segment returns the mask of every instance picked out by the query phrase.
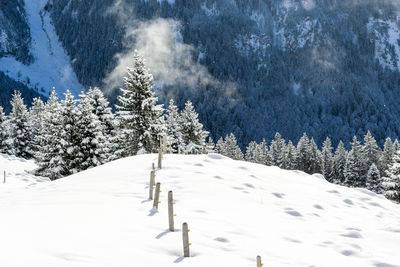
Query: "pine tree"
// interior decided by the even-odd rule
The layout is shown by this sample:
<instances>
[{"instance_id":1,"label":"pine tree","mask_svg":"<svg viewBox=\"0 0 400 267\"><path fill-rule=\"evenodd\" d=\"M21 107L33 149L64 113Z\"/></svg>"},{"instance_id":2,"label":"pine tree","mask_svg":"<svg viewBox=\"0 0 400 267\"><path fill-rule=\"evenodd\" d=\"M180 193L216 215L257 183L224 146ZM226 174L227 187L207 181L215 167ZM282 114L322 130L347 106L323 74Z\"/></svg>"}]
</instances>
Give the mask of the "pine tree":
<instances>
[{"instance_id":1,"label":"pine tree","mask_svg":"<svg viewBox=\"0 0 400 267\"><path fill-rule=\"evenodd\" d=\"M322 162L321 153L318 148L313 138L312 138L310 142L310 149L311 153L310 154L310 168L309 172L310 174L317 173L321 173L322 169Z\"/></svg>"},{"instance_id":2,"label":"pine tree","mask_svg":"<svg viewBox=\"0 0 400 267\"><path fill-rule=\"evenodd\" d=\"M114 121L115 117L109 104L109 102L101 90L97 87L93 87L88 90L85 95L83 92L80 96L81 99L80 102L87 102L90 107L91 112L97 117L101 124L103 129L103 136L109 137L113 135L115 129L115 125Z\"/></svg>"},{"instance_id":3,"label":"pine tree","mask_svg":"<svg viewBox=\"0 0 400 267\"><path fill-rule=\"evenodd\" d=\"M78 107L78 117L76 125L76 130L79 135L77 137L80 141L79 151L81 156L80 161L76 162L76 167L78 171L84 170L93 167L98 166L108 161L110 157L111 145L107 137L107 133L111 136L112 132L112 123L106 118L105 122L110 122L110 128L108 133L107 131L107 124L102 122L99 115L95 114L97 110L103 117L107 117L105 111L108 107L104 104L96 107L92 105L97 103L93 101L93 95L89 95L81 94L81 98Z\"/></svg>"},{"instance_id":4,"label":"pine tree","mask_svg":"<svg viewBox=\"0 0 400 267\"><path fill-rule=\"evenodd\" d=\"M400 202L400 151L398 150L397 150L394 155L392 164L387 173L388 176L383 178L382 186L385 191L384 195L389 199L393 200L397 202Z\"/></svg>"},{"instance_id":5,"label":"pine tree","mask_svg":"<svg viewBox=\"0 0 400 267\"><path fill-rule=\"evenodd\" d=\"M267 144L264 138L261 143L257 144L256 149L256 155L255 162L261 164L268 165L272 165L272 160L269 153Z\"/></svg>"},{"instance_id":6,"label":"pine tree","mask_svg":"<svg viewBox=\"0 0 400 267\"><path fill-rule=\"evenodd\" d=\"M285 159L286 143L285 141L278 132L275 135L275 139L271 142L270 149L270 154L274 165L279 167L282 168L285 166Z\"/></svg>"},{"instance_id":7,"label":"pine tree","mask_svg":"<svg viewBox=\"0 0 400 267\"><path fill-rule=\"evenodd\" d=\"M202 152L204 148L205 144L205 140L208 135L207 131L203 130L203 126L198 119L198 115L195 110L190 100L188 100L185 105L185 107L181 114L182 125L182 138L185 145L185 152L186 150L190 153L194 154L198 154Z\"/></svg>"},{"instance_id":8,"label":"pine tree","mask_svg":"<svg viewBox=\"0 0 400 267\"><path fill-rule=\"evenodd\" d=\"M257 162L256 160L258 156L257 153L257 143L255 141L251 141L253 142L250 142L246 149L245 160L251 162L255 163Z\"/></svg>"},{"instance_id":9,"label":"pine tree","mask_svg":"<svg viewBox=\"0 0 400 267\"><path fill-rule=\"evenodd\" d=\"M293 144L292 141L289 140L288 144L286 148L286 156L285 165L285 169L292 170L293 170L297 169L297 152L296 148Z\"/></svg>"},{"instance_id":10,"label":"pine tree","mask_svg":"<svg viewBox=\"0 0 400 267\"><path fill-rule=\"evenodd\" d=\"M163 125L162 116L163 110L162 106L156 104L158 100L153 91L153 77L146 68L144 60L136 51L133 58L133 67L127 69L127 75L124 79L125 84L125 88L120 88L122 95L117 97L121 105L117 105L119 120L119 126L121 130L119 139L121 142L120 146L123 148L122 156L134 155L138 153L151 152L155 152L159 145L158 141L160 133L164 130Z\"/></svg>"},{"instance_id":11,"label":"pine tree","mask_svg":"<svg viewBox=\"0 0 400 267\"><path fill-rule=\"evenodd\" d=\"M36 142L38 145L37 150L34 154L38 169L35 171L37 175L48 177L52 180L62 177L62 169L60 165L62 163L61 152L61 134L62 124L61 109L54 87L49 99L45 105L42 120L42 127L40 133L36 138Z\"/></svg>"},{"instance_id":12,"label":"pine tree","mask_svg":"<svg viewBox=\"0 0 400 267\"><path fill-rule=\"evenodd\" d=\"M44 110L45 110L43 101L39 98L34 98L32 106L29 111L29 117L30 123L32 127L32 132L33 138L32 136L35 151L38 148L37 137L40 133L42 129L42 122L44 114Z\"/></svg>"},{"instance_id":13,"label":"pine tree","mask_svg":"<svg viewBox=\"0 0 400 267\"><path fill-rule=\"evenodd\" d=\"M393 156L395 152L393 145L393 144L390 138L387 138L384 144L384 148L382 153L379 159L378 166L380 173L386 173L393 159Z\"/></svg>"},{"instance_id":14,"label":"pine tree","mask_svg":"<svg viewBox=\"0 0 400 267\"><path fill-rule=\"evenodd\" d=\"M332 149L331 141L329 137L327 137L323 144L322 153L321 151L322 163L322 174L324 175L325 179L329 181L329 182L333 182L334 174L334 162L332 152L333 147Z\"/></svg>"},{"instance_id":15,"label":"pine tree","mask_svg":"<svg viewBox=\"0 0 400 267\"><path fill-rule=\"evenodd\" d=\"M0 106L0 153L6 153L7 151L7 147L6 143L7 137L7 127L6 129L7 118L4 112L3 113L3 108L4 107Z\"/></svg>"},{"instance_id":16,"label":"pine tree","mask_svg":"<svg viewBox=\"0 0 400 267\"><path fill-rule=\"evenodd\" d=\"M296 164L299 170L309 173L310 172L311 160L311 153L310 142L308 137L306 133L304 133L302 137L300 139L297 145L297 164Z\"/></svg>"},{"instance_id":17,"label":"pine tree","mask_svg":"<svg viewBox=\"0 0 400 267\"><path fill-rule=\"evenodd\" d=\"M80 164L84 161L84 155L80 149L82 140L80 131L79 126L80 112L76 106L77 102L74 97L68 89L64 94L65 98L61 100L60 107L60 112L62 123L60 134L60 143L61 147L60 154L59 163L58 163L61 170L60 174L63 176L67 176L78 172L82 169Z\"/></svg>"},{"instance_id":18,"label":"pine tree","mask_svg":"<svg viewBox=\"0 0 400 267\"><path fill-rule=\"evenodd\" d=\"M82 93L80 96L80 110L82 115L87 117L80 119L83 121L93 121L93 124L100 124L100 131L96 126L92 125L94 131L99 131L99 138L98 143L102 146L101 150L103 154L99 162L104 163L110 160L114 160L119 158L116 152L118 149L119 140L118 139L116 126L114 121L115 117L112 111L108 101L105 97L102 91L97 87L89 88L86 94ZM86 111L90 111L94 116L92 116ZM84 125L80 126L84 128Z\"/></svg>"},{"instance_id":19,"label":"pine tree","mask_svg":"<svg viewBox=\"0 0 400 267\"><path fill-rule=\"evenodd\" d=\"M7 142L8 148L8 153L20 157L27 158L31 158L33 155L33 136L32 125L30 124L29 117L26 105L24 104L23 100L19 91L15 91L13 95L13 99L11 100L12 110L9 116L9 125Z\"/></svg>"},{"instance_id":20,"label":"pine tree","mask_svg":"<svg viewBox=\"0 0 400 267\"><path fill-rule=\"evenodd\" d=\"M381 183L381 177L379 171L377 167L373 162L372 164L368 171L366 185L367 189L377 193L381 193L382 192Z\"/></svg>"},{"instance_id":21,"label":"pine tree","mask_svg":"<svg viewBox=\"0 0 400 267\"><path fill-rule=\"evenodd\" d=\"M353 137L353 142L351 143L352 147L351 151L349 152L346 160L346 164L344 173L346 182L345 182L348 186L357 187L365 187L366 183L366 177L363 172L364 164L363 162L362 147L356 136Z\"/></svg>"},{"instance_id":22,"label":"pine tree","mask_svg":"<svg viewBox=\"0 0 400 267\"><path fill-rule=\"evenodd\" d=\"M226 156L235 160L243 160L244 158L243 154L241 150L237 144L237 141L235 136L232 132L229 136L227 135L225 139L225 146L224 144L225 150L225 156Z\"/></svg>"},{"instance_id":23,"label":"pine tree","mask_svg":"<svg viewBox=\"0 0 400 267\"><path fill-rule=\"evenodd\" d=\"M212 140L211 136L208 137L207 146L206 144L207 148L207 152L210 153L214 153L215 145L213 139Z\"/></svg>"},{"instance_id":24,"label":"pine tree","mask_svg":"<svg viewBox=\"0 0 400 267\"><path fill-rule=\"evenodd\" d=\"M345 175L344 175L346 163L347 155L347 150L346 150L342 141L340 141L337 148L336 149L334 157L334 175L333 182L334 182L338 184L344 184L345 182Z\"/></svg>"},{"instance_id":25,"label":"pine tree","mask_svg":"<svg viewBox=\"0 0 400 267\"><path fill-rule=\"evenodd\" d=\"M395 139L394 143L393 141L393 149L395 152L399 150L400 150L400 145L398 139Z\"/></svg>"},{"instance_id":26,"label":"pine tree","mask_svg":"<svg viewBox=\"0 0 400 267\"><path fill-rule=\"evenodd\" d=\"M171 143L171 146L174 153L178 153L179 150L184 150L184 143L182 135L182 120L178 110L178 108L174 103L173 99L171 99L168 106L166 118L166 131L168 139Z\"/></svg>"},{"instance_id":27,"label":"pine tree","mask_svg":"<svg viewBox=\"0 0 400 267\"><path fill-rule=\"evenodd\" d=\"M226 154L225 149L225 143L222 137L220 137L217 142L215 149L216 153L223 155L225 155Z\"/></svg>"},{"instance_id":28,"label":"pine tree","mask_svg":"<svg viewBox=\"0 0 400 267\"><path fill-rule=\"evenodd\" d=\"M377 144L376 141L369 131L368 131L366 135L364 137L364 146L362 147L363 161L364 166L363 169L363 175L367 175L369 169L372 164L378 164L378 159L380 158L381 150Z\"/></svg>"}]
</instances>

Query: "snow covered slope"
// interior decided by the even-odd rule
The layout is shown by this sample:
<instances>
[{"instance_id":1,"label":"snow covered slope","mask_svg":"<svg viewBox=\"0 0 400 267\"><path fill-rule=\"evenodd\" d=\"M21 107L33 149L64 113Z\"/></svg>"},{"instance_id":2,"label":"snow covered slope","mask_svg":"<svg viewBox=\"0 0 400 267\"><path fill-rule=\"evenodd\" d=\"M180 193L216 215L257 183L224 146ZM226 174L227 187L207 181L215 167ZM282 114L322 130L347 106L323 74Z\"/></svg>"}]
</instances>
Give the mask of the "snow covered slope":
<instances>
[{"instance_id":1,"label":"snow covered slope","mask_svg":"<svg viewBox=\"0 0 400 267\"><path fill-rule=\"evenodd\" d=\"M159 212L152 212L152 202L148 200L148 183L151 163L156 161L156 155L143 155L120 160L62 179L27 189L10 189L9 194L0 193L1 226L0 231L0 265L5 266L183 266L193 267L218 266L240 267L256 266L255 257L261 255L265 266L363 266L400 266L398 250L400 243L400 206L366 190L346 188L328 183L318 175L312 176L300 172L283 170L245 162L231 160L215 154L191 156L166 154L162 170L157 171L156 180L161 183L161 200ZM176 232L168 232L167 205L167 193L171 189L176 200L175 211ZM182 258L182 234L180 230L183 222L188 222L192 258Z\"/></svg>"},{"instance_id":2,"label":"snow covered slope","mask_svg":"<svg viewBox=\"0 0 400 267\"><path fill-rule=\"evenodd\" d=\"M66 89L70 89L76 96L84 88L80 84L70 64L70 60L58 39L48 13L43 10L48 0L25 0L25 7L31 32L32 40L30 51L34 57L34 63L30 65L25 65L11 56L0 58L0 71L2 71L15 80L25 83L31 87L35 87L39 89L43 88L44 92L40 91L46 95L55 86L58 92L63 93Z\"/></svg>"},{"instance_id":3,"label":"snow covered slope","mask_svg":"<svg viewBox=\"0 0 400 267\"><path fill-rule=\"evenodd\" d=\"M28 188L44 182L49 182L50 180L48 178L35 176L29 173L37 167L33 160L27 160L13 156L6 155L0 153L0 194L11 191L9 189L22 188ZM4 183L4 170L6 173L6 183Z\"/></svg>"}]
</instances>

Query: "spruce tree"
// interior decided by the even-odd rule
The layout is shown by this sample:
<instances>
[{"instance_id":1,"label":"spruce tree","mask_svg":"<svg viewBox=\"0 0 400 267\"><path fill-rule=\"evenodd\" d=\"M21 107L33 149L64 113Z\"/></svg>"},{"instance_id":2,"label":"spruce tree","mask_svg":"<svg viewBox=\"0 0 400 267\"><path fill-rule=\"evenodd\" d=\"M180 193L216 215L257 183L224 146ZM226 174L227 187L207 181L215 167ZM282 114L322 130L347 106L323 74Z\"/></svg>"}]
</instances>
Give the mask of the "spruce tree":
<instances>
[{"instance_id":1,"label":"spruce tree","mask_svg":"<svg viewBox=\"0 0 400 267\"><path fill-rule=\"evenodd\" d=\"M36 163L39 167L36 171L36 175L48 177L52 180L62 177L62 169L60 164L62 163L61 152L61 134L62 124L61 109L54 87L53 90L46 104L45 103L42 121L42 127L40 133L36 138L36 142L38 145L37 150L34 154Z\"/></svg>"},{"instance_id":2,"label":"spruce tree","mask_svg":"<svg viewBox=\"0 0 400 267\"><path fill-rule=\"evenodd\" d=\"M101 90L97 87L93 87L88 90L85 95L83 92L80 96L80 102L88 102L88 106L93 114L97 117L100 122L103 129L103 134L106 138L114 135L115 125L114 121L115 117L109 104L109 102Z\"/></svg>"},{"instance_id":3,"label":"spruce tree","mask_svg":"<svg viewBox=\"0 0 400 267\"><path fill-rule=\"evenodd\" d=\"M398 139L395 139L394 143L393 141L393 149L395 152L399 150L400 150L400 145Z\"/></svg>"},{"instance_id":4,"label":"spruce tree","mask_svg":"<svg viewBox=\"0 0 400 267\"><path fill-rule=\"evenodd\" d=\"M400 152L398 149L393 156L393 161L387 173L387 177L383 178L382 186L385 192L384 195L389 199L396 201L396 202L400 202Z\"/></svg>"},{"instance_id":5,"label":"spruce tree","mask_svg":"<svg viewBox=\"0 0 400 267\"><path fill-rule=\"evenodd\" d=\"M325 179L329 181L329 182L333 182L334 176L334 162L332 152L333 147L332 149L331 141L329 137L327 137L323 144L322 153L321 151L322 163L322 174L324 175Z\"/></svg>"},{"instance_id":6,"label":"spruce tree","mask_svg":"<svg viewBox=\"0 0 400 267\"><path fill-rule=\"evenodd\" d=\"M207 146L206 144L207 148L207 152L209 153L213 153L215 148L215 145L213 139L212 140L211 136L208 137Z\"/></svg>"},{"instance_id":7,"label":"spruce tree","mask_svg":"<svg viewBox=\"0 0 400 267\"><path fill-rule=\"evenodd\" d=\"M81 157L79 162L76 162L76 167L78 171L84 170L93 167L98 166L108 161L110 157L111 145L107 137L107 134L111 137L112 131L112 126L111 121L103 117L108 117L105 111L108 108L107 105L99 105L95 107L92 105L97 103L93 101L93 95L87 95L81 94L81 98L78 107L78 118L76 126L76 130L79 134L77 138L80 140L80 144L79 149ZM96 110L102 115L105 122L109 122L111 127L107 133L107 130L107 124L102 122L99 115L96 114Z\"/></svg>"},{"instance_id":8,"label":"spruce tree","mask_svg":"<svg viewBox=\"0 0 400 267\"><path fill-rule=\"evenodd\" d=\"M61 146L59 158L59 166L61 170L60 174L63 176L67 176L79 172L81 169L81 164L84 160L84 155L80 148L82 144L81 134L79 130L80 111L78 109L76 105L77 102L74 97L68 89L64 94L65 98L61 100L60 107L60 113L61 117L62 125L59 137L60 137L60 146Z\"/></svg>"},{"instance_id":9,"label":"spruce tree","mask_svg":"<svg viewBox=\"0 0 400 267\"><path fill-rule=\"evenodd\" d=\"M297 164L296 164L299 170L309 173L310 172L311 160L311 153L310 142L308 137L306 133L304 133L302 137L300 139L297 145Z\"/></svg>"},{"instance_id":10,"label":"spruce tree","mask_svg":"<svg viewBox=\"0 0 400 267\"><path fill-rule=\"evenodd\" d=\"M203 129L203 125L198 121L198 115L195 110L190 100L188 100L185 105L184 109L181 113L181 117L182 125L181 123L182 131L182 137L185 147L185 152L186 150L190 153L194 154L198 154L202 152L204 148L205 144L205 140L209 133Z\"/></svg>"},{"instance_id":11,"label":"spruce tree","mask_svg":"<svg viewBox=\"0 0 400 267\"><path fill-rule=\"evenodd\" d=\"M6 129L7 118L4 112L3 113L3 108L4 107L0 106L0 153L6 153L7 151L7 147L6 143L7 137L7 127Z\"/></svg>"},{"instance_id":12,"label":"spruce tree","mask_svg":"<svg viewBox=\"0 0 400 267\"><path fill-rule=\"evenodd\" d=\"M220 137L217 142L215 148L216 153L223 155L225 155L226 154L225 149L225 143L222 137Z\"/></svg>"},{"instance_id":13,"label":"spruce tree","mask_svg":"<svg viewBox=\"0 0 400 267\"><path fill-rule=\"evenodd\" d=\"M255 162L261 164L268 165L272 165L272 160L269 153L267 144L264 138L261 143L257 144L256 149L256 155Z\"/></svg>"},{"instance_id":14,"label":"spruce tree","mask_svg":"<svg viewBox=\"0 0 400 267\"><path fill-rule=\"evenodd\" d=\"M340 141L336 149L334 157L334 175L333 182L337 183L338 184L344 184L345 182L345 173L344 175L347 157L347 150L346 150L342 141Z\"/></svg>"},{"instance_id":15,"label":"spruce tree","mask_svg":"<svg viewBox=\"0 0 400 267\"><path fill-rule=\"evenodd\" d=\"M310 142L310 168L308 173L312 174L315 173L321 173L322 169L322 162L321 153L318 148L313 138L312 138Z\"/></svg>"},{"instance_id":16,"label":"spruce tree","mask_svg":"<svg viewBox=\"0 0 400 267\"><path fill-rule=\"evenodd\" d=\"M373 162L372 164L368 171L366 185L367 189L368 189L376 193L380 193L382 192L381 183L381 177L379 171L377 167Z\"/></svg>"},{"instance_id":17,"label":"spruce tree","mask_svg":"<svg viewBox=\"0 0 400 267\"><path fill-rule=\"evenodd\" d=\"M348 186L357 187L365 187L366 183L366 176L363 171L365 166L363 160L362 147L356 136L353 137L353 142L351 143L352 147L351 151L349 152L346 160L346 164L344 173L346 182L345 182Z\"/></svg>"},{"instance_id":18,"label":"spruce tree","mask_svg":"<svg viewBox=\"0 0 400 267\"><path fill-rule=\"evenodd\" d=\"M178 110L178 108L174 103L173 99L170 99L168 107L166 116L165 126L166 128L166 132L168 139L171 143L171 146L174 153L176 153L180 150L184 150L184 144L182 134L182 120Z\"/></svg>"},{"instance_id":19,"label":"spruce tree","mask_svg":"<svg viewBox=\"0 0 400 267\"><path fill-rule=\"evenodd\" d=\"M297 152L296 148L293 144L292 141L289 140L286 150L286 156L285 165L285 169L292 170L298 169L297 168Z\"/></svg>"},{"instance_id":20,"label":"spruce tree","mask_svg":"<svg viewBox=\"0 0 400 267\"><path fill-rule=\"evenodd\" d=\"M118 100L121 104L116 106L118 110L119 120L119 126L121 130L119 140L121 141L120 145L123 149L122 156L136 155L138 153L155 152L159 145L159 136L163 130L163 123L162 116L163 110L162 106L156 104L158 100L153 91L153 77L145 66L145 62L142 56L135 52L133 58L133 67L127 69L127 76L124 78L125 88L120 88L122 95L118 96Z\"/></svg>"},{"instance_id":21,"label":"spruce tree","mask_svg":"<svg viewBox=\"0 0 400 267\"><path fill-rule=\"evenodd\" d=\"M253 142L250 142L246 149L245 160L251 162L255 163L257 162L256 160L258 156L257 153L257 143L255 141L251 141Z\"/></svg>"},{"instance_id":22,"label":"spruce tree","mask_svg":"<svg viewBox=\"0 0 400 267\"><path fill-rule=\"evenodd\" d=\"M99 134L99 138L98 143L102 146L101 150L103 154L100 161L102 163L119 158L116 152L118 148L117 131L114 119L115 117L112 111L108 101L105 97L102 91L98 87L90 88L86 93L80 94L80 105L79 105L82 116L86 116L85 118L81 118L81 121L93 121L93 124L100 124L100 131L97 126L91 125L90 127ZM93 115L93 116L88 113L89 110ZM80 126L84 128L84 125ZM86 131L83 128L82 131Z\"/></svg>"},{"instance_id":23,"label":"spruce tree","mask_svg":"<svg viewBox=\"0 0 400 267\"><path fill-rule=\"evenodd\" d=\"M243 154L241 150L237 144L237 141L235 136L232 132L229 136L227 135L225 139L225 146L224 144L225 150L225 156L235 160L243 160L244 158Z\"/></svg>"},{"instance_id":24,"label":"spruce tree","mask_svg":"<svg viewBox=\"0 0 400 267\"><path fill-rule=\"evenodd\" d=\"M280 133L277 132L275 135L275 139L271 142L270 149L270 154L272 159L273 165L283 168L285 165L285 158L286 144L285 140L281 137Z\"/></svg>"},{"instance_id":25,"label":"spruce tree","mask_svg":"<svg viewBox=\"0 0 400 267\"><path fill-rule=\"evenodd\" d=\"M34 98L32 105L32 106L29 111L29 118L32 128L32 132L33 138L32 136L35 151L38 148L37 137L40 133L42 129L42 122L45 110L44 104L42 100L39 98Z\"/></svg>"},{"instance_id":26,"label":"spruce tree","mask_svg":"<svg viewBox=\"0 0 400 267\"><path fill-rule=\"evenodd\" d=\"M369 130L366 135L364 137L364 145L362 148L362 154L364 167L363 168L363 175L367 175L369 169L372 164L378 165L378 159L380 158L381 150L377 144L376 141L370 132Z\"/></svg>"},{"instance_id":27,"label":"spruce tree","mask_svg":"<svg viewBox=\"0 0 400 267\"><path fill-rule=\"evenodd\" d=\"M390 138L386 138L386 140L384 144L384 148L382 153L379 159L378 166L380 173L386 173L389 167L389 166L392 162L395 151L393 145L393 144Z\"/></svg>"},{"instance_id":28,"label":"spruce tree","mask_svg":"<svg viewBox=\"0 0 400 267\"><path fill-rule=\"evenodd\" d=\"M26 105L24 103L20 91L15 91L11 100L12 110L9 116L9 125L7 142L8 146L8 153L20 157L27 158L31 158L33 155L33 135L32 126L29 120L29 117Z\"/></svg>"}]
</instances>

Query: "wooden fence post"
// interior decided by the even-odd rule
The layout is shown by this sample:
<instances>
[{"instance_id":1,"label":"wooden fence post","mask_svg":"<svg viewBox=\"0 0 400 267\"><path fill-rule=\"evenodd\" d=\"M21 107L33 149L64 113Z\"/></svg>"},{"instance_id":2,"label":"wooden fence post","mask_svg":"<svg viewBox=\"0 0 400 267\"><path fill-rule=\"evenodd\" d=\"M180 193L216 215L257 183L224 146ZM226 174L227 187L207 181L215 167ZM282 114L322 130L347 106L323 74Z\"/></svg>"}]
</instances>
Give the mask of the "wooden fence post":
<instances>
[{"instance_id":1,"label":"wooden fence post","mask_svg":"<svg viewBox=\"0 0 400 267\"><path fill-rule=\"evenodd\" d=\"M160 185L159 181L156 185L155 194L153 205L153 209L154 208L158 209L159 199L160 189Z\"/></svg>"},{"instance_id":2,"label":"wooden fence post","mask_svg":"<svg viewBox=\"0 0 400 267\"><path fill-rule=\"evenodd\" d=\"M158 155L158 168L161 169L162 169L162 150L160 147Z\"/></svg>"},{"instance_id":3,"label":"wooden fence post","mask_svg":"<svg viewBox=\"0 0 400 267\"><path fill-rule=\"evenodd\" d=\"M183 224L182 229L183 241L184 257L190 257L189 247L190 243L189 245L188 229L188 226L186 222L184 223Z\"/></svg>"},{"instance_id":4,"label":"wooden fence post","mask_svg":"<svg viewBox=\"0 0 400 267\"><path fill-rule=\"evenodd\" d=\"M256 260L257 258L257 267L262 267L263 264L261 262L261 256L257 256Z\"/></svg>"},{"instance_id":5,"label":"wooden fence post","mask_svg":"<svg viewBox=\"0 0 400 267\"><path fill-rule=\"evenodd\" d=\"M170 191L168 193L168 207L169 225L169 229L172 233L174 230L174 221L173 204L173 193L174 192Z\"/></svg>"},{"instance_id":6,"label":"wooden fence post","mask_svg":"<svg viewBox=\"0 0 400 267\"><path fill-rule=\"evenodd\" d=\"M150 181L149 185L150 183L149 190L149 199L153 199L153 195L154 183L154 170L150 172Z\"/></svg>"}]
</instances>

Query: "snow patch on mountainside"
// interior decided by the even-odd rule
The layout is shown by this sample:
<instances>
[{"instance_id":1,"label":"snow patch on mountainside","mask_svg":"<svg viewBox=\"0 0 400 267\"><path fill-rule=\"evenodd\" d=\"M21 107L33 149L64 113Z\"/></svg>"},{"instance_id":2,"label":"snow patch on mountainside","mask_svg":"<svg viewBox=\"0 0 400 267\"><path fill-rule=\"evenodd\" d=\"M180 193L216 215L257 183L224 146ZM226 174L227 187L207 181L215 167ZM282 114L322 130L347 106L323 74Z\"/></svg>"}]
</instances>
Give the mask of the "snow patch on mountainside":
<instances>
[{"instance_id":1,"label":"snow patch on mountainside","mask_svg":"<svg viewBox=\"0 0 400 267\"><path fill-rule=\"evenodd\" d=\"M308 17L298 23L294 31L288 31L285 26L285 23L277 32L277 37L280 42L282 50L293 50L300 49L304 47L308 44L313 44L316 38L315 34L321 33L321 29L320 25L317 20Z\"/></svg>"},{"instance_id":2,"label":"snow patch on mountainside","mask_svg":"<svg viewBox=\"0 0 400 267\"><path fill-rule=\"evenodd\" d=\"M241 35L243 34L239 35L235 41L235 46L238 51L242 54L249 57L250 53L258 53L259 55L266 56L268 53L268 51L271 47L271 41L269 37L265 34L260 35L252 34Z\"/></svg>"},{"instance_id":3,"label":"snow patch on mountainside","mask_svg":"<svg viewBox=\"0 0 400 267\"><path fill-rule=\"evenodd\" d=\"M75 95L79 94L83 87L78 81L70 63L70 60L58 39L58 37L52 24L49 14L43 9L48 0L39 0L31 1L25 1L25 7L32 37L32 42L30 51L34 57L34 63L28 66L18 61L12 57L4 57L0 59L0 71L2 71L15 80L25 83L29 86L39 89L41 93L46 94L51 91L54 85L58 92L63 92L69 88Z\"/></svg>"},{"instance_id":4,"label":"snow patch on mountainside","mask_svg":"<svg viewBox=\"0 0 400 267\"><path fill-rule=\"evenodd\" d=\"M212 3L212 5L207 5L206 3L202 3L201 8L205 13L208 16L218 16L219 14L219 10L217 8L216 2Z\"/></svg>"},{"instance_id":5,"label":"snow patch on mountainside","mask_svg":"<svg viewBox=\"0 0 400 267\"><path fill-rule=\"evenodd\" d=\"M398 23L390 20L374 19L371 18L367 26L369 34L372 34L372 37L375 42L375 57L379 62L382 67L385 67L393 71L400 70L400 32L399 28Z\"/></svg>"},{"instance_id":6,"label":"snow patch on mountainside","mask_svg":"<svg viewBox=\"0 0 400 267\"><path fill-rule=\"evenodd\" d=\"M381 196L364 189L348 188L328 183L321 175L308 175L299 171L286 171L279 168L232 160L217 154L203 155L164 155L163 170L156 170L156 182L161 182L160 202L158 212L152 209L153 202L148 199L148 186L152 162L157 162L157 155L152 154L125 158L56 181L25 189L15 189L0 193L1 226L0 231L0 261L3 266L11 267L38 266L98 266L195 267L214 266L247 267L256 266L255 259L257 255L261 256L265 266L296 266L355 267L400 266L398 247L400 243L400 207ZM168 232L167 197L169 189L174 194L175 232ZM190 228L189 237L191 258L184 258L182 254L182 222L187 222Z\"/></svg>"}]
</instances>

